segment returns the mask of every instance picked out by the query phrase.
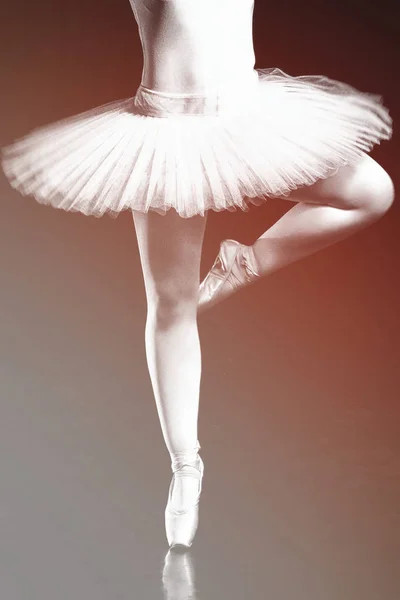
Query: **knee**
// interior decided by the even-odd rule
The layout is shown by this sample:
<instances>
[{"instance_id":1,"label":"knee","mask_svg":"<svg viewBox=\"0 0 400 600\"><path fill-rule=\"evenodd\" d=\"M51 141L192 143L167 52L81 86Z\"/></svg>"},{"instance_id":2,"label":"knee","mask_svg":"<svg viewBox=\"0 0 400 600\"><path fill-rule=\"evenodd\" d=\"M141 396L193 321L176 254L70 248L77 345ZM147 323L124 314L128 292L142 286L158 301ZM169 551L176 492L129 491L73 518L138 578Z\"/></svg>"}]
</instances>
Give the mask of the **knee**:
<instances>
[{"instance_id":1,"label":"knee","mask_svg":"<svg viewBox=\"0 0 400 600\"><path fill-rule=\"evenodd\" d=\"M393 182L387 172L382 169L380 173L375 175L365 196L365 203L368 214L377 219L383 216L391 207L393 203L395 195L394 186Z\"/></svg>"},{"instance_id":2,"label":"knee","mask_svg":"<svg viewBox=\"0 0 400 600\"><path fill-rule=\"evenodd\" d=\"M374 163L372 167L360 182L358 192L360 207L367 216L372 220L376 220L382 217L392 206L395 196L395 191L393 181L389 175L378 163Z\"/></svg>"},{"instance_id":3,"label":"knee","mask_svg":"<svg viewBox=\"0 0 400 600\"><path fill-rule=\"evenodd\" d=\"M148 295L147 300L148 310L148 314L157 320L158 325L167 327L182 320L195 318L197 314L199 287L192 289L169 286L162 289L158 289L155 293Z\"/></svg>"}]
</instances>

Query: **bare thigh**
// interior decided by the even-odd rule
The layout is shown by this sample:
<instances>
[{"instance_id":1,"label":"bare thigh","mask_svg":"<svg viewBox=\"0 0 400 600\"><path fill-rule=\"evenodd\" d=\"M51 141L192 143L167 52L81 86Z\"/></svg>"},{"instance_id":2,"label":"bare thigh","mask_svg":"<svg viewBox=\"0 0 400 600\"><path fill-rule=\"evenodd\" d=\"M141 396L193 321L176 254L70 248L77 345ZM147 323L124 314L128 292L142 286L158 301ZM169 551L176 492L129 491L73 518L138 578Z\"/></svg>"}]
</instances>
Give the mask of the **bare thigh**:
<instances>
[{"instance_id":1,"label":"bare thigh","mask_svg":"<svg viewBox=\"0 0 400 600\"><path fill-rule=\"evenodd\" d=\"M199 215L189 218L180 217L172 208L164 216L152 211L145 213L133 211L133 218L136 231L148 304L163 302L167 304L193 303L197 305L200 280L200 267L202 248L207 218L207 214L203 217Z\"/></svg>"},{"instance_id":2,"label":"bare thigh","mask_svg":"<svg viewBox=\"0 0 400 600\"><path fill-rule=\"evenodd\" d=\"M380 210L386 209L393 198L393 184L387 172L373 159L368 154L355 163L341 167L334 175L320 180L309 186L305 186L295 190L285 198L292 201L328 205L343 209L351 209L364 208Z\"/></svg>"}]
</instances>

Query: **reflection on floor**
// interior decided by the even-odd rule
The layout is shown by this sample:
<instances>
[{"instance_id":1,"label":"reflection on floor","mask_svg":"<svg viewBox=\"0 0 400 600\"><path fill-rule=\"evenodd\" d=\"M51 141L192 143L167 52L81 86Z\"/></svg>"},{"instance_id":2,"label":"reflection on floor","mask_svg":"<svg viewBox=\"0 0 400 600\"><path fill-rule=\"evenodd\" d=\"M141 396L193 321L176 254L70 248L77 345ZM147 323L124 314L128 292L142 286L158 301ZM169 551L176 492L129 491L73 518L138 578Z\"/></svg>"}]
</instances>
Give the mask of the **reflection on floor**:
<instances>
[{"instance_id":1,"label":"reflection on floor","mask_svg":"<svg viewBox=\"0 0 400 600\"><path fill-rule=\"evenodd\" d=\"M198 596L196 592L194 564L191 551L169 550L165 557L164 568L162 574L163 587L165 600L198 600Z\"/></svg>"}]
</instances>

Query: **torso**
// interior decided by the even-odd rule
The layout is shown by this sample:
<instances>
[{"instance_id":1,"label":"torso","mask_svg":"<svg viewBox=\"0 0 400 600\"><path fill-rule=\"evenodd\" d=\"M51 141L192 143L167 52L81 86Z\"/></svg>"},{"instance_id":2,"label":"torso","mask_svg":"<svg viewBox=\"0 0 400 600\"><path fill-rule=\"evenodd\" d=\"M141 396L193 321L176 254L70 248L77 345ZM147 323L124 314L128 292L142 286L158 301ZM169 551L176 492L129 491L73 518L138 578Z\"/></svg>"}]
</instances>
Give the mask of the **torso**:
<instances>
[{"instance_id":1,"label":"torso","mask_svg":"<svg viewBox=\"0 0 400 600\"><path fill-rule=\"evenodd\" d=\"M254 0L130 0L137 23L142 44L144 63L141 84L156 91L176 93L198 93L248 77L253 72L255 61L252 32Z\"/></svg>"}]
</instances>

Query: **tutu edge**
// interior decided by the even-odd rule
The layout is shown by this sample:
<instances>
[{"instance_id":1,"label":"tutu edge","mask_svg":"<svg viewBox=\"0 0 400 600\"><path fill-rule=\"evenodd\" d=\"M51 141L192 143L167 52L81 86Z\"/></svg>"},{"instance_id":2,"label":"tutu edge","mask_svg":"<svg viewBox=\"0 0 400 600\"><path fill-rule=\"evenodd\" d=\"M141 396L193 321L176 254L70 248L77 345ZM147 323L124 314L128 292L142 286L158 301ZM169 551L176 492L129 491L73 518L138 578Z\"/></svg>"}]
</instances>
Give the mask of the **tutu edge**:
<instances>
[{"instance_id":1,"label":"tutu edge","mask_svg":"<svg viewBox=\"0 0 400 600\"><path fill-rule=\"evenodd\" d=\"M171 208L184 218L205 214L207 210L222 211L249 210L250 206L263 204L269 198L288 196L292 191L333 175L342 167L355 162L383 140L389 140L392 134L392 119L380 96L359 91L347 84L321 76L291 76L276 68L258 70L257 103L250 92L246 109L240 114L197 115L187 114L183 117L178 114L165 118L144 115L135 110L134 98L115 101L35 130L2 150L2 167L12 187L24 195L33 196L39 203L68 211L99 217L107 214L114 219L124 210L155 211L164 216Z\"/></svg>"}]
</instances>

